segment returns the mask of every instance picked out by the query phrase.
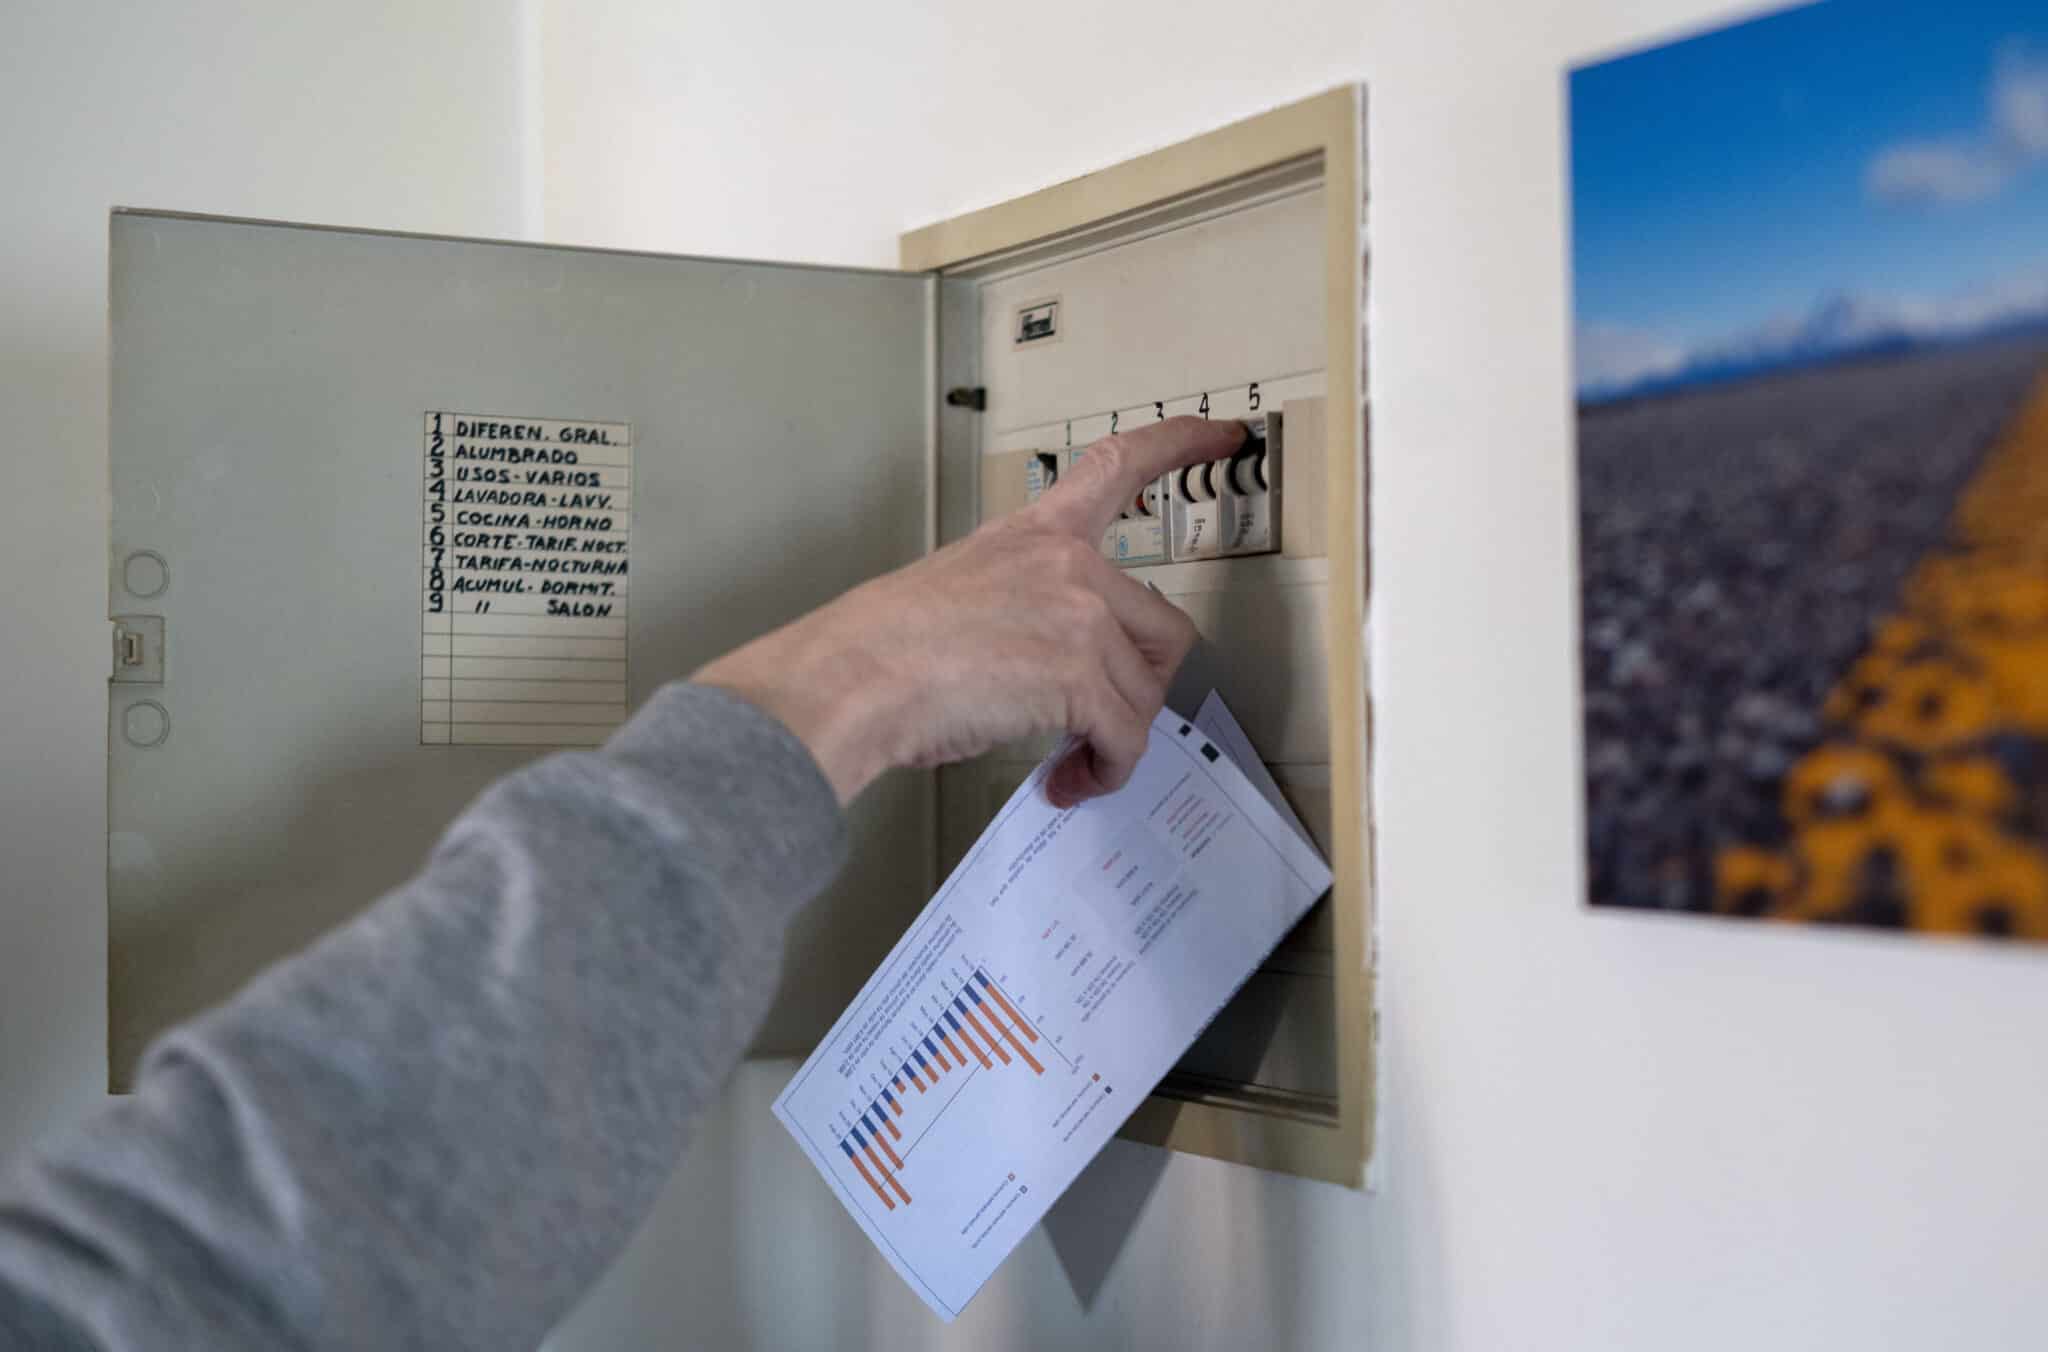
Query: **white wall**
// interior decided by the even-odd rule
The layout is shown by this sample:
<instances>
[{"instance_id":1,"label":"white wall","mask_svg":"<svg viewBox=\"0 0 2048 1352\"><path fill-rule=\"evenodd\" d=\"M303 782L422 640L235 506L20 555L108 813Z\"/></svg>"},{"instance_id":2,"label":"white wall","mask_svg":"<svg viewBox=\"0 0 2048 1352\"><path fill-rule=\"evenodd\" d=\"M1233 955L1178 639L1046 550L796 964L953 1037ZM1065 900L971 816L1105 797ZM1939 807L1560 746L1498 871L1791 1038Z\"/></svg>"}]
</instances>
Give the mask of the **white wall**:
<instances>
[{"instance_id":1,"label":"white wall","mask_svg":"<svg viewBox=\"0 0 2048 1352\"><path fill-rule=\"evenodd\" d=\"M103 1072L104 219L113 201L484 234L518 234L540 215L548 237L692 251L889 263L899 228L1006 197L1349 78L1373 85L1375 671L1386 1097L1380 1193L1369 1196L1116 1145L950 1330L928 1318L802 1165L766 1112L786 1067L747 1068L636 1245L556 1341L566 1347L1653 1347L2033 1345L2047 1317L2048 1082L2036 1044L2048 1014L2043 954L1587 913L1581 907L1571 627L1573 589L1559 69L1567 61L1723 11L1708 0L1436 0L1432 3L1055 3L937 16L903 0L777 14L766 7L600 0L533 11L489 4L151 5L13 5L0 62L0 164L14 193L0 219L0 407L8 431L0 547L0 1151L94 1098Z\"/></svg>"},{"instance_id":2,"label":"white wall","mask_svg":"<svg viewBox=\"0 0 2048 1352\"><path fill-rule=\"evenodd\" d=\"M405 0L289 5L194 0L174 5L95 0L11 0L0 41L0 296L0 707L0 1155L99 1098L105 1084L105 738L110 639L107 623L106 334L107 209L122 204L449 232L516 235L538 218L537 129L527 104L529 39L539 31L522 7L481 0L417 5Z\"/></svg>"},{"instance_id":3,"label":"white wall","mask_svg":"<svg viewBox=\"0 0 2048 1352\"><path fill-rule=\"evenodd\" d=\"M2047 1323L2048 1085L2037 1032L2048 1025L2048 954L1589 912L1581 907L1561 71L1569 62L1736 11L1707 0L1434 0L1430 3L1052 3L935 15L902 0L788 16L765 6L696 7L609 0L548 13L546 229L551 237L697 251L888 264L899 228L998 200L1349 78L1372 84L1375 665L1385 1077L1380 1193L1364 1196L1118 1145L950 1330L927 1317L805 1169L766 1113L786 1069L750 1068L634 1251L559 1339L562 1346L1230 1347L1354 1345L1374 1348L2036 1346Z\"/></svg>"},{"instance_id":4,"label":"white wall","mask_svg":"<svg viewBox=\"0 0 2048 1352\"><path fill-rule=\"evenodd\" d=\"M869 4L671 4L656 0L594 0L545 8L545 233L550 240L736 256L894 266L900 229L1044 186L1356 76L1368 21L1365 5L1328 0L1225 4L1215 0L1105 4L1088 0L1040 0L1006 9L893 0Z\"/></svg>"}]
</instances>

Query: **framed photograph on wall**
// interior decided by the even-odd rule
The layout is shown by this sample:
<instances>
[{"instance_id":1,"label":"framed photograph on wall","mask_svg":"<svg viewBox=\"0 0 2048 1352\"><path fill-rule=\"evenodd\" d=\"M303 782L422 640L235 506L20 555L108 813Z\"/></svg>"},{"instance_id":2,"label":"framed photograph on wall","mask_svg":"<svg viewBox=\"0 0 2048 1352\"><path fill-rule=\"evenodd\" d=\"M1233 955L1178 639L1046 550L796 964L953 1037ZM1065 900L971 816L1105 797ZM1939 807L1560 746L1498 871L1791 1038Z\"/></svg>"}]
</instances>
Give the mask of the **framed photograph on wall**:
<instances>
[{"instance_id":1,"label":"framed photograph on wall","mask_svg":"<svg viewBox=\"0 0 2048 1352\"><path fill-rule=\"evenodd\" d=\"M1583 721L1589 894L1593 905L2048 939L2048 9L2033 0L1832 0L1574 70L1569 91Z\"/></svg>"}]
</instances>

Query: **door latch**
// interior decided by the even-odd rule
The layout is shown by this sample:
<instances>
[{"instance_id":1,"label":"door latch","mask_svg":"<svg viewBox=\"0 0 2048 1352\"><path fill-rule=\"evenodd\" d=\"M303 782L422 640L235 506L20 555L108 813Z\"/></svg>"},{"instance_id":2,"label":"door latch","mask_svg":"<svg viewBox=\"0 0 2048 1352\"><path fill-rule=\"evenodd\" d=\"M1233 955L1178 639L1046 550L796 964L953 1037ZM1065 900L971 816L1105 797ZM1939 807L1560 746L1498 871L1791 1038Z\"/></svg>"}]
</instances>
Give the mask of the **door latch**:
<instances>
[{"instance_id":1,"label":"door latch","mask_svg":"<svg viewBox=\"0 0 2048 1352\"><path fill-rule=\"evenodd\" d=\"M162 616L132 615L113 617L113 657L111 682L129 684L162 684L164 676L165 620Z\"/></svg>"}]
</instances>

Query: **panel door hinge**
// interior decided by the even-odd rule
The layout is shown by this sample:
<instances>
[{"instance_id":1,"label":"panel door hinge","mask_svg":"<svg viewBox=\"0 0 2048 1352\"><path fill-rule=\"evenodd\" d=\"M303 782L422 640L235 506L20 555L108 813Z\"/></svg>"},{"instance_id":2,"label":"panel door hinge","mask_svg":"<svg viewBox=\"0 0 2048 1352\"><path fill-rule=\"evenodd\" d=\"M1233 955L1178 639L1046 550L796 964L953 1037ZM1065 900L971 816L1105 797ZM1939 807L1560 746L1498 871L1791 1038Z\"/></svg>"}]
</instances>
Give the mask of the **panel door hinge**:
<instances>
[{"instance_id":1,"label":"panel door hinge","mask_svg":"<svg viewBox=\"0 0 2048 1352\"><path fill-rule=\"evenodd\" d=\"M164 677L165 620L162 616L128 615L113 617L111 682L132 684L162 684Z\"/></svg>"},{"instance_id":2,"label":"panel door hinge","mask_svg":"<svg viewBox=\"0 0 2048 1352\"><path fill-rule=\"evenodd\" d=\"M956 387L946 392L945 401L948 406L968 408L977 411L985 411L987 403L987 393L985 387Z\"/></svg>"}]
</instances>

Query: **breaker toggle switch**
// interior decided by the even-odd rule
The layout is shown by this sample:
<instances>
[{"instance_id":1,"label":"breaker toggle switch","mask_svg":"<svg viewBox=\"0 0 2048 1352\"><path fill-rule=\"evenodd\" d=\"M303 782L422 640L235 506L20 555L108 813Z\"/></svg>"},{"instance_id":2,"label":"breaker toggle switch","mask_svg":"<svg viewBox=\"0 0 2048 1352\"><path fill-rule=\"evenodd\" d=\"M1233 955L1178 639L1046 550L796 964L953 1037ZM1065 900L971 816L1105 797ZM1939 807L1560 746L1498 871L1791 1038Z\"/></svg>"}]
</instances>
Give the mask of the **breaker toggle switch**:
<instances>
[{"instance_id":1,"label":"breaker toggle switch","mask_svg":"<svg viewBox=\"0 0 2048 1352\"><path fill-rule=\"evenodd\" d=\"M1035 502L1056 483L1059 475L1059 461L1055 454L1048 452L1038 452L1032 456L1026 467L1026 493L1028 501Z\"/></svg>"},{"instance_id":2,"label":"breaker toggle switch","mask_svg":"<svg viewBox=\"0 0 2048 1352\"><path fill-rule=\"evenodd\" d=\"M1166 543L1166 522L1162 507L1160 482L1147 485L1105 530L1100 546L1102 554L1112 562L1125 566L1166 562L1168 558ZM1075 448L1070 453L1069 465L1078 462L1085 453L1085 448Z\"/></svg>"},{"instance_id":3,"label":"breaker toggle switch","mask_svg":"<svg viewBox=\"0 0 2048 1352\"><path fill-rule=\"evenodd\" d=\"M1226 483L1224 496L1225 534L1222 552L1227 555L1248 555L1273 552L1280 548L1279 447L1281 424L1279 414L1272 414L1256 428L1243 447L1218 472Z\"/></svg>"},{"instance_id":4,"label":"breaker toggle switch","mask_svg":"<svg viewBox=\"0 0 2048 1352\"><path fill-rule=\"evenodd\" d=\"M1172 556L1175 561L1220 557L1223 551L1223 515L1217 481L1227 462L1209 462L1184 468L1171 475L1170 514Z\"/></svg>"},{"instance_id":5,"label":"breaker toggle switch","mask_svg":"<svg viewBox=\"0 0 2048 1352\"><path fill-rule=\"evenodd\" d=\"M1280 548L1279 457L1280 420L1277 414L1250 421L1250 434L1241 448L1228 458L1187 468L1170 477L1169 535L1173 562L1272 553Z\"/></svg>"}]
</instances>

